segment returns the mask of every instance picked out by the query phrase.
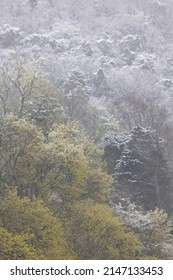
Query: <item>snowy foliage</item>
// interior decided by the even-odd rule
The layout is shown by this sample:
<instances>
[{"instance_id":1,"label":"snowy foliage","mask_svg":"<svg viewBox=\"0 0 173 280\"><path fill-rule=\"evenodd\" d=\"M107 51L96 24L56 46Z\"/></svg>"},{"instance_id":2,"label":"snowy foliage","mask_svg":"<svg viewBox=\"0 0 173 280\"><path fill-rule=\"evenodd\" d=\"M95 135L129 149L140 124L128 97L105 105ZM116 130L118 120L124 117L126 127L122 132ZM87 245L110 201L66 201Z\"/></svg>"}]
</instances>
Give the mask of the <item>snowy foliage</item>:
<instances>
[{"instance_id":1,"label":"snowy foliage","mask_svg":"<svg viewBox=\"0 0 173 280\"><path fill-rule=\"evenodd\" d=\"M167 213L163 210L156 209L152 211L144 211L141 207L134 204L128 199L124 199L118 204L112 204L117 214L121 216L125 222L129 230L132 230L139 234L143 243L144 248L146 249L147 253L154 256L159 255L161 259L173 259L173 252L172 254L173 246L173 238L171 234L173 226L173 221L168 217Z\"/></svg>"},{"instance_id":2,"label":"snowy foliage","mask_svg":"<svg viewBox=\"0 0 173 280\"><path fill-rule=\"evenodd\" d=\"M135 202L147 209L153 209L156 207L164 208L170 211L171 204L168 200L170 188L170 170L166 158L164 148L164 142L162 138L158 137L156 133L148 128L144 128L139 125L132 130L131 134L128 138L124 137L111 136L110 138L105 138L104 145L104 157L108 164L109 170L116 175L117 185L118 189L126 192L126 197L130 197Z\"/></svg>"},{"instance_id":3,"label":"snowy foliage","mask_svg":"<svg viewBox=\"0 0 173 280\"><path fill-rule=\"evenodd\" d=\"M158 255L162 258L173 258L172 251L173 242L169 233L172 225L164 211L173 216L173 194L171 173L173 169L173 115L172 108L173 96L172 92L173 86L173 11L172 0L106 0L90 0L86 1L76 0L8 0L0 0L0 115L4 116L9 113L13 113L20 118L24 117L38 125L46 137L53 126L60 123L65 124L71 121L77 122L80 129L84 129L90 138L100 145L104 153L103 157L107 164L107 170L115 179L112 189L111 198L117 211L124 219L129 228L139 233L147 252Z\"/></svg>"}]
</instances>

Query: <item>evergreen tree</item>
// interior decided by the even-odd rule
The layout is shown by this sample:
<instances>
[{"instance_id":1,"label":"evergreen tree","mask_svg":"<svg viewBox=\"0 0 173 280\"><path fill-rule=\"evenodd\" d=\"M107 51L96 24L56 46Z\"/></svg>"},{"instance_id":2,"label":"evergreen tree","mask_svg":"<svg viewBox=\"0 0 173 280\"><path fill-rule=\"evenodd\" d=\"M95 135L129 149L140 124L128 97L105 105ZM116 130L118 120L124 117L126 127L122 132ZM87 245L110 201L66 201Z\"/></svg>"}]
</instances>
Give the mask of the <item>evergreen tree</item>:
<instances>
[{"instance_id":1,"label":"evergreen tree","mask_svg":"<svg viewBox=\"0 0 173 280\"><path fill-rule=\"evenodd\" d=\"M130 136L122 138L118 137L112 138L110 139L111 143L108 143L108 139L106 140L105 151L105 158L109 158L108 162L111 167L115 167L115 171L117 182L117 186L120 190L125 191L127 195L134 201L142 205L147 209L153 209L156 207L169 209L168 203L168 199L170 192L170 172L167 160L166 160L164 148L164 140L159 137L156 132L152 131L148 128L144 128L140 126L136 126L132 131ZM110 151L113 150L112 157ZM111 165L111 159L113 163Z\"/></svg>"}]
</instances>

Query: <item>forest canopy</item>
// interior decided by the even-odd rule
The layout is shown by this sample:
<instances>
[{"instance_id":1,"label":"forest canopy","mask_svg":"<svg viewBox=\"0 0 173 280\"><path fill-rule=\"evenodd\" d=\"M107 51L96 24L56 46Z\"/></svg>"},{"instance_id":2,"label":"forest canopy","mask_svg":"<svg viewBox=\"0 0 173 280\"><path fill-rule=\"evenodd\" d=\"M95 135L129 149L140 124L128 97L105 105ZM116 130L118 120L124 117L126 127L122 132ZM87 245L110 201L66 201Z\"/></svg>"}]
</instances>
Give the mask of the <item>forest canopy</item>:
<instances>
[{"instance_id":1,"label":"forest canopy","mask_svg":"<svg viewBox=\"0 0 173 280\"><path fill-rule=\"evenodd\" d=\"M153 0L149 1L135 0L84 1L78 0L71 1L39 0L0 1L0 248L0 259L83 259L173 259L173 187L172 173L173 169L173 128L172 121L173 59L172 44L173 36L172 17L173 13L171 0Z\"/></svg>"}]
</instances>

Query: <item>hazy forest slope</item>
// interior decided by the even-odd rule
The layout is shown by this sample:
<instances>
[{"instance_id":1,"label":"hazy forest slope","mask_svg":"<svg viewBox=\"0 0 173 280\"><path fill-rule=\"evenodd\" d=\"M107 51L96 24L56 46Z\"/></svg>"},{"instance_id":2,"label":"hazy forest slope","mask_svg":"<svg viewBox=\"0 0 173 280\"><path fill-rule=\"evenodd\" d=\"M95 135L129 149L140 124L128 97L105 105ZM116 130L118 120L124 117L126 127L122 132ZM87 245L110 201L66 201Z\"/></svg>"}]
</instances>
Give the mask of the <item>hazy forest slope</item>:
<instances>
[{"instance_id":1,"label":"hazy forest slope","mask_svg":"<svg viewBox=\"0 0 173 280\"><path fill-rule=\"evenodd\" d=\"M171 0L87 0L0 0L0 196L0 259L173 259L173 180L172 176L173 166L173 28L173 8Z\"/></svg>"}]
</instances>

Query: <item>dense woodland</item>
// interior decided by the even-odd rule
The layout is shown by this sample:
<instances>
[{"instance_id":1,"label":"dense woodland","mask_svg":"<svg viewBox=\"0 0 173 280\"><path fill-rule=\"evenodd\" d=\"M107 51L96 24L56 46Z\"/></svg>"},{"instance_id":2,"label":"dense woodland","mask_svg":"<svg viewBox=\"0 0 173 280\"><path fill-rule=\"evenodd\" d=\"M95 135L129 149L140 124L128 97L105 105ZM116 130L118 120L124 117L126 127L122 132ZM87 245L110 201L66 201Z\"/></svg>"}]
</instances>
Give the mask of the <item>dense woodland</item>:
<instances>
[{"instance_id":1,"label":"dense woodland","mask_svg":"<svg viewBox=\"0 0 173 280\"><path fill-rule=\"evenodd\" d=\"M173 112L173 8L171 0L109 0L105 1L99 0L0 0L0 259L52 259L56 260L73 259L90 260L111 259L173 259Z\"/></svg>"}]
</instances>

